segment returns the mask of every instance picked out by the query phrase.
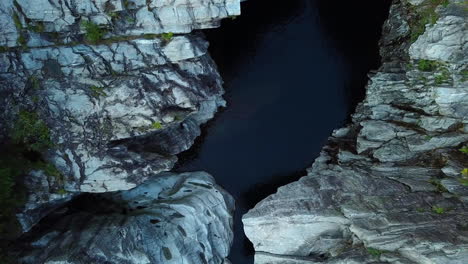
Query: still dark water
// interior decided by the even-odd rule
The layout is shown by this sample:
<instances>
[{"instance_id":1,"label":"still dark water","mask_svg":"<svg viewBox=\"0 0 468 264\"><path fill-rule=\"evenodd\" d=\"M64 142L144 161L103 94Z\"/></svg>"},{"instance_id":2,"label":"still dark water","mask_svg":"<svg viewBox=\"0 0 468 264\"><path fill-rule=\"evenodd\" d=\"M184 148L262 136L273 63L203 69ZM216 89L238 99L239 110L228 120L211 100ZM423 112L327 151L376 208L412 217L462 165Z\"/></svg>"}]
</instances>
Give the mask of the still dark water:
<instances>
[{"instance_id":1,"label":"still dark water","mask_svg":"<svg viewBox=\"0 0 468 264\"><path fill-rule=\"evenodd\" d=\"M275 192L278 187L298 179L305 174L305 170L317 156L333 129L343 126L347 121L355 106L363 97L368 71L379 66L378 41L383 22L387 16L390 0L333 1L319 0L291 0L285 1L249 0L242 4L242 16L234 20L226 19L220 29L207 31L207 37L211 44L210 52L217 63L225 84L227 108L220 111L214 120L208 123L193 149L180 155L176 171L188 171L203 170L212 174L221 185L236 198L235 239L230 258L234 264L253 264L253 249L243 232L241 216L263 198Z\"/></svg>"}]
</instances>

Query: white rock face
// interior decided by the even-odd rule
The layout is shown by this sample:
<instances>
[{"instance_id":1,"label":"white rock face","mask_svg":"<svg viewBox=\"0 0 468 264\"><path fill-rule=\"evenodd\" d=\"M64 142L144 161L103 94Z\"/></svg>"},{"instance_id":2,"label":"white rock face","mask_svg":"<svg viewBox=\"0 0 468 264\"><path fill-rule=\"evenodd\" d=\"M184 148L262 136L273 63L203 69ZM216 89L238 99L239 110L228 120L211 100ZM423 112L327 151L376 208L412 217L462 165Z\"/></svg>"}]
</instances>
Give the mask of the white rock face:
<instances>
[{"instance_id":1,"label":"white rock face","mask_svg":"<svg viewBox=\"0 0 468 264\"><path fill-rule=\"evenodd\" d=\"M104 192L130 189L148 178L151 174L170 169L176 160L175 154L188 149L200 132L198 126L213 117L218 107L224 105L222 82L214 64L207 54L207 42L198 35L175 36L171 41L139 39L96 46L79 45L71 47L38 48L18 54L7 53L1 76L4 90L14 94L27 93L30 98L35 98L41 106L42 116L51 129L53 140L57 145L49 154L49 159L67 178L64 189L70 192ZM130 150L127 144L111 143L129 139L152 142L145 143L153 147L152 152ZM37 89L29 89L33 78Z\"/></svg>"},{"instance_id":2,"label":"white rock face","mask_svg":"<svg viewBox=\"0 0 468 264\"><path fill-rule=\"evenodd\" d=\"M466 22L466 18L458 16L451 15L440 18L434 25L428 27L424 34L418 38L418 39L409 49L410 56L415 59L421 59L436 60L456 62L460 60L466 59L466 47L468 39L468 28Z\"/></svg>"},{"instance_id":3,"label":"white rock face","mask_svg":"<svg viewBox=\"0 0 468 264\"><path fill-rule=\"evenodd\" d=\"M468 166L468 156L458 150L468 144L468 98L466 28L466 19L460 16L462 6L452 1L446 10L441 10L441 18L409 48L410 61L405 60L408 50L408 31L403 28L406 11L404 5L395 2L385 27L381 52L384 62L378 73L371 77L368 85L366 98L358 107L349 126L335 131L328 144L305 176L298 181L279 188L277 192L259 203L243 217L244 230L256 249L255 264L355 263L430 264L463 264L468 258L468 235L466 221L468 217L468 197L467 176L461 171ZM428 60L435 65L429 70L419 65L422 59Z\"/></svg>"},{"instance_id":4,"label":"white rock face","mask_svg":"<svg viewBox=\"0 0 468 264\"><path fill-rule=\"evenodd\" d=\"M167 173L148 181L134 189L105 196L101 198L90 199L89 203L95 205L87 210L80 210L69 208L70 212L55 218L56 222L40 232L36 232L26 243L32 246L32 250L28 250L22 254L21 263L68 263L72 264L97 263L139 263L159 263L178 264L182 263L205 264L219 264L226 263L233 237L232 228L232 216L234 209L234 199L214 183L214 179L204 171L179 174Z\"/></svg>"},{"instance_id":5,"label":"white rock face","mask_svg":"<svg viewBox=\"0 0 468 264\"><path fill-rule=\"evenodd\" d=\"M219 21L227 17L240 15L240 0L130 0L126 1L116 0L82 0L78 1L70 0L37 0L33 1L25 0L16 0L16 7L13 0L4 0L0 5L0 23L2 30L2 36L0 36L0 46L14 47L18 45L17 40L22 31L29 26L43 25L40 34L45 34L55 32L59 33L59 38L68 43L72 38L77 37L85 33L84 29L79 26L84 21L90 21L104 28L112 29L107 33L106 37L119 36L117 35L135 36L143 34L178 33L188 33L196 29L211 28L219 26ZM14 16L18 16L18 22L13 21ZM28 34L34 35L34 32Z\"/></svg>"},{"instance_id":6,"label":"white rock face","mask_svg":"<svg viewBox=\"0 0 468 264\"><path fill-rule=\"evenodd\" d=\"M200 135L200 125L212 118L220 106L224 106L222 81L215 64L207 52L208 44L201 33L190 33L196 29L218 27L221 19L240 14L240 0L65 0L0 0L0 97L0 139L4 137L17 120L19 110L35 113L49 128L53 147L40 153L44 160L58 169L63 180L58 181L40 171L25 175L29 197L24 209L18 216L25 232L30 229L43 217L71 198L82 193L101 193L132 189L161 172L170 170L177 160L176 155L190 148L196 137ZM131 256L138 263L146 263L146 256ZM61 263L61 259L52 262Z\"/></svg>"}]
</instances>

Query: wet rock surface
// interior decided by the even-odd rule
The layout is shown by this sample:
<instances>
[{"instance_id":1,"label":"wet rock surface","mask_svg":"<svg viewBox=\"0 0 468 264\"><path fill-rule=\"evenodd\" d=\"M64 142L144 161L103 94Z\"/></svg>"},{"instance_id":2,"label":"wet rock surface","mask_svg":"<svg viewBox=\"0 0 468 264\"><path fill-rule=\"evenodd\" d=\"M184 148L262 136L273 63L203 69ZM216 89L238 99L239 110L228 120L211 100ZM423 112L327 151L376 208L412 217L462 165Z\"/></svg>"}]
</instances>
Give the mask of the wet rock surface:
<instances>
[{"instance_id":1,"label":"wet rock surface","mask_svg":"<svg viewBox=\"0 0 468 264\"><path fill-rule=\"evenodd\" d=\"M427 10L429 3L425 1L414 6L404 1L395 1L385 26L381 44L382 65L378 71L370 76L366 98L358 107L349 126L336 130L306 175L298 181L279 188L277 192L259 203L243 217L244 230L256 249L255 263L433 263L464 263L468 259L467 198L468 156L461 150L468 143L467 116L468 98L466 46L463 42L468 31L461 1L453 1L433 8L438 15L436 21L427 24L423 33L414 41L415 10Z\"/></svg>"}]
</instances>

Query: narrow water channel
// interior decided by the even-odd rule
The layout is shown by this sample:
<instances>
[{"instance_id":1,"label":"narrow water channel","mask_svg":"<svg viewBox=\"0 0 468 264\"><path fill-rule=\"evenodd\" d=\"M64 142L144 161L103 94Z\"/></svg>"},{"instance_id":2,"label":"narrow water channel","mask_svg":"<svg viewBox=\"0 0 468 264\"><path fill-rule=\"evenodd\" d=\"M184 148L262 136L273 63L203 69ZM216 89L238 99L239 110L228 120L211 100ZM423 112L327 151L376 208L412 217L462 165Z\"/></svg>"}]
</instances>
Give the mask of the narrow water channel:
<instances>
[{"instance_id":1,"label":"narrow water channel","mask_svg":"<svg viewBox=\"0 0 468 264\"><path fill-rule=\"evenodd\" d=\"M379 64L378 43L383 22L387 16L390 0L370 0L341 2L321 0L290 0L286 1L248 0L242 4L242 16L233 20L224 20L221 28L205 32L211 44L210 51L218 66L225 83L227 107L219 112L214 120L204 127L203 134L192 149L180 155L176 171L189 171L204 170L213 175L220 184L236 198L235 239L230 258L234 264L253 264L253 248L244 235L241 220L241 216L263 198L275 192L278 187L298 179L317 156L332 130L345 125L357 102L362 100L369 70L377 68Z\"/></svg>"}]
</instances>

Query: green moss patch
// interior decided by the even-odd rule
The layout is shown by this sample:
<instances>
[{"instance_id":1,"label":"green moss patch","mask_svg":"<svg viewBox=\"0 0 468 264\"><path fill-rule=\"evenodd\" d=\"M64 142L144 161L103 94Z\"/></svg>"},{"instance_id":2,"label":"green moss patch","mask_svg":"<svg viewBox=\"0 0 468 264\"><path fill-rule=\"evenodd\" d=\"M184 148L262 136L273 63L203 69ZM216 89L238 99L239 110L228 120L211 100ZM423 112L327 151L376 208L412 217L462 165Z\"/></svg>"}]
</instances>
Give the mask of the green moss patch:
<instances>
[{"instance_id":1,"label":"green moss patch","mask_svg":"<svg viewBox=\"0 0 468 264\"><path fill-rule=\"evenodd\" d=\"M89 43L96 44L100 42L103 38L107 32L107 30L94 23L90 21L87 21L82 23L83 26L86 32L85 33L85 38Z\"/></svg>"},{"instance_id":2,"label":"green moss patch","mask_svg":"<svg viewBox=\"0 0 468 264\"><path fill-rule=\"evenodd\" d=\"M50 139L50 131L45 122L39 118L38 114L36 113L23 110L19 112L19 116L14 125L10 133L11 138L15 144L26 146L27 149L31 151L41 152L53 146L52 142Z\"/></svg>"}]
</instances>

